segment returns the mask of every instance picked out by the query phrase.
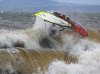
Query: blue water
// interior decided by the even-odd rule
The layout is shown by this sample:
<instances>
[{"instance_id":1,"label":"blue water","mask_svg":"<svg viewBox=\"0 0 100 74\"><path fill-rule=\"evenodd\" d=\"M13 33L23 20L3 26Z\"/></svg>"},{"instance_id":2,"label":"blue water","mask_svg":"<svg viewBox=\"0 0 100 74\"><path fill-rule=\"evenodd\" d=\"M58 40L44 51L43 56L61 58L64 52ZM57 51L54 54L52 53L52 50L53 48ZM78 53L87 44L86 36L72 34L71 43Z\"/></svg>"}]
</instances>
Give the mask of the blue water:
<instances>
[{"instance_id":1,"label":"blue water","mask_svg":"<svg viewBox=\"0 0 100 74\"><path fill-rule=\"evenodd\" d=\"M35 20L34 13L11 13L5 12L7 13L0 13L0 29L23 29L32 27L33 24ZM89 28L93 28L100 29L100 24L99 26L100 22L100 13L67 13L69 12L63 14L67 14L65 15L73 19L84 26Z\"/></svg>"}]
</instances>

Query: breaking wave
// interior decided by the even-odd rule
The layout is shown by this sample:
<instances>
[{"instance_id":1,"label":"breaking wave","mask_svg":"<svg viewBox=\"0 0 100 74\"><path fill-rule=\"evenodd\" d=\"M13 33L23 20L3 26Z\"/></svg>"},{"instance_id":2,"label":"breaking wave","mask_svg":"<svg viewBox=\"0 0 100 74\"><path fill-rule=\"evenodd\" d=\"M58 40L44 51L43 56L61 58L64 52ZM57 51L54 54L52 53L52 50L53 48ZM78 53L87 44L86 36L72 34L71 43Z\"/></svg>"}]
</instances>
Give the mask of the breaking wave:
<instances>
[{"instance_id":1,"label":"breaking wave","mask_svg":"<svg viewBox=\"0 0 100 74\"><path fill-rule=\"evenodd\" d=\"M13 74L11 73L20 74L100 74L100 35L99 31L91 30L89 30L89 37L86 38L82 37L81 36L76 34L75 32L71 33L70 32L63 35L61 33L62 39L60 38L53 38L53 39L48 36L48 32L49 32L48 28L49 27L44 24L48 24L49 23L44 23L43 20L35 20L38 21L34 24L43 24L45 25L44 27L40 25L38 26L32 27L36 29L30 29L18 31L13 31L1 30L0 33L0 58L0 73L3 74ZM46 41L47 40L48 40L46 45L50 48L48 49L43 46L44 45L39 46L39 39L45 38L47 37ZM57 51L54 51L56 48L51 48L54 47L54 46L56 47L61 51L55 50ZM23 47L23 49L21 48L15 48L18 47ZM43 51L42 51L43 49L47 49ZM28 49L32 49L33 50L28 50ZM37 50L37 49L41 49L42 50ZM55 41L54 39L55 39L57 40ZM51 43L49 42L51 41ZM50 49L52 49L51 51ZM38 29L40 30L37 30ZM50 38L50 41L49 40ZM63 41L60 41L61 40ZM57 41L59 42L56 42ZM41 47L42 46L44 47ZM42 70L44 71L41 71ZM37 71L39 72L36 72Z\"/></svg>"},{"instance_id":2,"label":"breaking wave","mask_svg":"<svg viewBox=\"0 0 100 74\"><path fill-rule=\"evenodd\" d=\"M78 61L79 62L75 63L68 64L63 61L56 61L52 62L49 66L46 74L100 74L100 44L93 43L93 41L91 44L91 41L87 43L86 43L86 39L84 42L84 44L86 44L88 46L90 46L89 49L90 50L82 51L84 48L84 47L83 43L80 43L75 46L76 51L75 54L77 53L81 55L78 56ZM80 52L81 50L81 54Z\"/></svg>"}]
</instances>

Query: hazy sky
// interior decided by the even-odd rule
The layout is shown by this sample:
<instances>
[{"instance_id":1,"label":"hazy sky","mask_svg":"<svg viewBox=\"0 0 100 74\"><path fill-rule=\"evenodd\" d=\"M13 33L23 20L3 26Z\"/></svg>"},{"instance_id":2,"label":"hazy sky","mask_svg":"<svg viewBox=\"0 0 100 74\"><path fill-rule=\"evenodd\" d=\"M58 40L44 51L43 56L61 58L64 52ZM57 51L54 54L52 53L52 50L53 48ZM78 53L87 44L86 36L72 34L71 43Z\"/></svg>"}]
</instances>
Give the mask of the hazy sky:
<instances>
[{"instance_id":1,"label":"hazy sky","mask_svg":"<svg viewBox=\"0 0 100 74\"><path fill-rule=\"evenodd\" d=\"M15 1L20 1L18 2L22 1L25 2L23 1L28 2L26 1L34 2L35 4L35 2L40 4L44 2L43 6L44 4L45 6L45 3L49 4L49 2L50 2L54 3L52 2L55 1L61 3L69 3L82 4L89 4L96 5L100 5L100 0L4 0L0 0L0 2L1 2L5 1L3 2L10 1L8 2Z\"/></svg>"},{"instance_id":2,"label":"hazy sky","mask_svg":"<svg viewBox=\"0 0 100 74\"><path fill-rule=\"evenodd\" d=\"M70 3L83 4L88 4L91 5L89 4L94 5L100 5L100 0L52 0L55 1L63 3Z\"/></svg>"}]
</instances>

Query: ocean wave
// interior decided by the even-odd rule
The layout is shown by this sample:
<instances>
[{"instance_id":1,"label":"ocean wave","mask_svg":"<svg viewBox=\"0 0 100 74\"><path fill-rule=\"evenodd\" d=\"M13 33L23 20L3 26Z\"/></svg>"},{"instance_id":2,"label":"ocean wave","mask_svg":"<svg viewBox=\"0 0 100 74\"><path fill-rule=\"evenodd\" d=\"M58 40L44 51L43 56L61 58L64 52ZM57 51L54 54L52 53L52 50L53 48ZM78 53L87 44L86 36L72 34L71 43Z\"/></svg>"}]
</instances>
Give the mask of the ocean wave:
<instances>
[{"instance_id":1,"label":"ocean wave","mask_svg":"<svg viewBox=\"0 0 100 74\"><path fill-rule=\"evenodd\" d=\"M59 34L52 36L50 36L51 28L52 23L45 23L44 20L38 19L37 21L36 19L35 25L31 28L23 30L18 30L14 31L10 30L0 30L0 70L1 73L6 73L10 74L12 73L19 74L17 73L26 74L30 74L34 73L41 74L99 74L100 72L99 67L100 69L100 54L99 56L100 50L100 32L97 30L88 29L89 35L88 37L83 37L71 30L65 30L68 32L60 32ZM15 48L17 47L23 47L21 48Z\"/></svg>"},{"instance_id":2,"label":"ocean wave","mask_svg":"<svg viewBox=\"0 0 100 74\"><path fill-rule=\"evenodd\" d=\"M100 69L99 71L100 67L100 44L95 45L98 46L92 50L88 51L83 51L78 58L78 62L74 64L75 63L67 64L66 62L62 61L55 61L50 64L47 71L46 70L46 74L100 74Z\"/></svg>"}]
</instances>

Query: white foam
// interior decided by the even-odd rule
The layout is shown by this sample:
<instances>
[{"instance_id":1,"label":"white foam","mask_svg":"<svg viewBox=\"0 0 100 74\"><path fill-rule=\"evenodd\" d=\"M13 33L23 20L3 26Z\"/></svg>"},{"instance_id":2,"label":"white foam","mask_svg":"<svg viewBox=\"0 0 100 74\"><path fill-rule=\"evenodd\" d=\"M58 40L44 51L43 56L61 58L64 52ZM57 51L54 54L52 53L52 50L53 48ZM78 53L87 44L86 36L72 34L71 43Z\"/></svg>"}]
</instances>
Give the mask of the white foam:
<instances>
[{"instance_id":1,"label":"white foam","mask_svg":"<svg viewBox=\"0 0 100 74\"><path fill-rule=\"evenodd\" d=\"M93 50L89 50L81 52L81 53L78 59L78 63L74 64L75 63L67 64L63 61L55 61L49 65L48 72L47 70L46 74L100 74L100 44L95 44L94 42L94 46L91 45L91 49ZM91 44L91 42L89 43ZM80 46L79 48L81 48Z\"/></svg>"},{"instance_id":2,"label":"white foam","mask_svg":"<svg viewBox=\"0 0 100 74\"><path fill-rule=\"evenodd\" d=\"M19 42L23 43L24 44L26 49L42 49L39 44L39 40L43 38L43 37L47 37L49 35L50 27L52 26L51 23L47 22L46 22L42 19L38 17L36 17L36 21L33 27L33 28L25 30L13 31L9 30L11 31L5 30L0 30L0 48L5 47L13 47L14 45L14 43Z\"/></svg>"}]
</instances>

